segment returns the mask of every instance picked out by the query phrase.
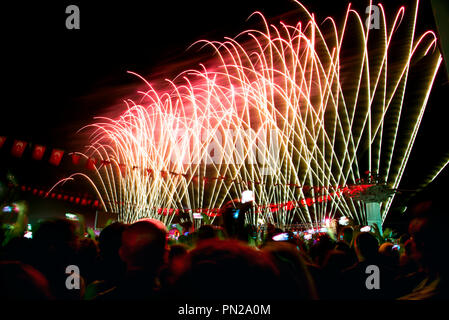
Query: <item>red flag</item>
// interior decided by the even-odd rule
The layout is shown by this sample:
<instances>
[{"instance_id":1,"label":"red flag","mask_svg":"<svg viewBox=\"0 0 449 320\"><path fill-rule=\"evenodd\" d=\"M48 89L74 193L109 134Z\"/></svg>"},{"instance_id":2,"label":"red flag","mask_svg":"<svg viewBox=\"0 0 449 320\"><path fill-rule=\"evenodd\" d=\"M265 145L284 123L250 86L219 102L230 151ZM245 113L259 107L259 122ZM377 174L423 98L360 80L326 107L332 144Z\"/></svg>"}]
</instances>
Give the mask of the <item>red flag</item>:
<instances>
[{"instance_id":1,"label":"red flag","mask_svg":"<svg viewBox=\"0 0 449 320\"><path fill-rule=\"evenodd\" d=\"M86 163L86 168L89 170L94 170L95 168L96 162L97 164L97 159L95 158L89 158Z\"/></svg>"},{"instance_id":2,"label":"red flag","mask_svg":"<svg viewBox=\"0 0 449 320\"><path fill-rule=\"evenodd\" d=\"M3 145L6 140L6 137L2 136L0 136L0 147L1 149Z\"/></svg>"},{"instance_id":3,"label":"red flag","mask_svg":"<svg viewBox=\"0 0 449 320\"><path fill-rule=\"evenodd\" d=\"M77 153L72 153L72 164L77 165L79 164L80 159L80 155L76 154Z\"/></svg>"},{"instance_id":4,"label":"red flag","mask_svg":"<svg viewBox=\"0 0 449 320\"><path fill-rule=\"evenodd\" d=\"M40 160L42 159L46 149L46 147L42 145L36 145L34 148L32 155L32 158L36 160Z\"/></svg>"},{"instance_id":5,"label":"red flag","mask_svg":"<svg viewBox=\"0 0 449 320\"><path fill-rule=\"evenodd\" d=\"M290 202L287 202L285 208L286 206L286 210L290 210L294 209L294 205L292 201L288 201Z\"/></svg>"},{"instance_id":6,"label":"red flag","mask_svg":"<svg viewBox=\"0 0 449 320\"><path fill-rule=\"evenodd\" d=\"M57 149L53 149L49 160L49 163L53 165L58 166L60 163L62 159L64 152L63 150Z\"/></svg>"},{"instance_id":7,"label":"red flag","mask_svg":"<svg viewBox=\"0 0 449 320\"><path fill-rule=\"evenodd\" d=\"M14 157L21 157L26 147L27 143L28 142L17 140L15 140L12 148L11 153Z\"/></svg>"}]
</instances>

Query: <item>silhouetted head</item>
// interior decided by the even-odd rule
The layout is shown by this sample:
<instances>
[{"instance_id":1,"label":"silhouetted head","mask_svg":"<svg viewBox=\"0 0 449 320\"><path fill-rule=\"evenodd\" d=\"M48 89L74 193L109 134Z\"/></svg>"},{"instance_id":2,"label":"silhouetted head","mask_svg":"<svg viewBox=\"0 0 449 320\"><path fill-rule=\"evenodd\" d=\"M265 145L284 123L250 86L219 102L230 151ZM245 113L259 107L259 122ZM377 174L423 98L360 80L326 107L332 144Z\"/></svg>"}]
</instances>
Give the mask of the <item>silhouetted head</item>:
<instances>
[{"instance_id":1,"label":"silhouetted head","mask_svg":"<svg viewBox=\"0 0 449 320\"><path fill-rule=\"evenodd\" d=\"M281 289L278 297L282 299L291 299L312 300L317 299L317 295L315 285L304 261L295 245L288 242L280 242L272 241L267 244L262 250L267 253L276 266L279 271L280 277L280 283Z\"/></svg>"},{"instance_id":2,"label":"silhouetted head","mask_svg":"<svg viewBox=\"0 0 449 320\"><path fill-rule=\"evenodd\" d=\"M332 250L328 252L328 253L323 263L323 271L329 275L336 276L345 269L350 267L353 265L353 261L349 253L339 250Z\"/></svg>"},{"instance_id":3,"label":"silhouetted head","mask_svg":"<svg viewBox=\"0 0 449 320\"><path fill-rule=\"evenodd\" d=\"M351 245L353 238L353 228L349 226L345 226L340 232L340 236L339 240L340 240L348 244L349 245Z\"/></svg>"},{"instance_id":4,"label":"silhouetted head","mask_svg":"<svg viewBox=\"0 0 449 320\"><path fill-rule=\"evenodd\" d=\"M56 219L42 222L37 229L33 234L33 240L40 245L45 247L54 249L59 248L64 249L67 247L76 247L78 238L76 232L76 225L71 221L64 219Z\"/></svg>"},{"instance_id":5,"label":"silhouetted head","mask_svg":"<svg viewBox=\"0 0 449 320\"><path fill-rule=\"evenodd\" d=\"M265 253L248 246L237 240L224 240L212 239L201 243L187 255L184 272L177 282L177 288L175 294L183 298L189 298L202 300L243 299L247 300L256 299L266 299L278 297L278 282L277 271L274 265Z\"/></svg>"},{"instance_id":6,"label":"silhouetted head","mask_svg":"<svg viewBox=\"0 0 449 320\"><path fill-rule=\"evenodd\" d=\"M410 222L409 231L412 241L411 249L413 258L429 271L434 271L447 274L449 271L449 259L446 253L449 247L449 239L448 235L449 217L445 204L438 201L438 200L422 202L414 208L415 218Z\"/></svg>"},{"instance_id":7,"label":"silhouetted head","mask_svg":"<svg viewBox=\"0 0 449 320\"><path fill-rule=\"evenodd\" d=\"M390 242L384 242L379 248L379 253L387 256L390 255L391 255L393 248L394 244Z\"/></svg>"},{"instance_id":8,"label":"silhouetted head","mask_svg":"<svg viewBox=\"0 0 449 320\"><path fill-rule=\"evenodd\" d=\"M320 266L322 266L322 265L327 254L330 251L335 247L335 244L328 234L320 234L314 241L314 242L310 250L310 255L314 262Z\"/></svg>"},{"instance_id":9,"label":"silhouetted head","mask_svg":"<svg viewBox=\"0 0 449 320\"><path fill-rule=\"evenodd\" d=\"M157 220L149 219L145 219L136 222L126 228L122 235L122 245L119 251L120 256L125 263L128 271L137 270L146 270L154 272L163 264L165 255L167 250L167 241L168 233L164 224Z\"/></svg>"},{"instance_id":10,"label":"silhouetted head","mask_svg":"<svg viewBox=\"0 0 449 320\"><path fill-rule=\"evenodd\" d=\"M80 271L82 276L85 280L87 284L95 280L96 275L95 273L98 261L99 253L98 245L96 241L90 238L84 238L79 240L78 256Z\"/></svg>"},{"instance_id":11,"label":"silhouetted head","mask_svg":"<svg viewBox=\"0 0 449 320\"><path fill-rule=\"evenodd\" d=\"M209 225L202 225L198 230L198 238L197 236L198 241L215 238L217 237L217 232L214 227L215 226Z\"/></svg>"},{"instance_id":12,"label":"silhouetted head","mask_svg":"<svg viewBox=\"0 0 449 320\"><path fill-rule=\"evenodd\" d=\"M368 232L362 232L357 235L355 239L354 244L355 251L359 260L360 261L378 258L378 253L379 245L377 240L374 235Z\"/></svg>"},{"instance_id":13,"label":"silhouetted head","mask_svg":"<svg viewBox=\"0 0 449 320\"><path fill-rule=\"evenodd\" d=\"M46 300L51 299L50 291L47 279L37 270L30 266L16 261L4 261L0 263L0 298L2 301L7 300Z\"/></svg>"},{"instance_id":14,"label":"silhouetted head","mask_svg":"<svg viewBox=\"0 0 449 320\"><path fill-rule=\"evenodd\" d=\"M399 262L399 251L395 249L394 248L394 244L390 242L386 242L382 244L381 244L378 251L381 257L384 261L386 263L391 266L397 266Z\"/></svg>"},{"instance_id":15,"label":"silhouetted head","mask_svg":"<svg viewBox=\"0 0 449 320\"><path fill-rule=\"evenodd\" d=\"M79 265L79 260L77 256L79 241L76 231L76 226L72 221L59 219L42 222L33 235L33 239L35 246L34 262L33 265L41 272L42 272L49 282L51 292L53 296L58 299L79 299L82 290L68 290L65 284L66 275L65 271L68 265Z\"/></svg>"},{"instance_id":16,"label":"silhouetted head","mask_svg":"<svg viewBox=\"0 0 449 320\"><path fill-rule=\"evenodd\" d=\"M244 240L244 232L245 216L251 207L251 203L241 203L239 199L235 199L227 202L220 210L221 215L223 223L223 227L228 237L233 238L238 238Z\"/></svg>"},{"instance_id":17,"label":"silhouetted head","mask_svg":"<svg viewBox=\"0 0 449 320\"><path fill-rule=\"evenodd\" d=\"M171 271L177 275L181 273L185 266L184 267L184 262L185 258L188 253L188 248L186 245L180 244L174 244L170 246L170 248L168 258L168 265Z\"/></svg>"},{"instance_id":18,"label":"silhouetted head","mask_svg":"<svg viewBox=\"0 0 449 320\"><path fill-rule=\"evenodd\" d=\"M121 246L122 242L122 234L126 227L126 225L120 222L116 222L109 225L102 230L99 236L99 244L98 242L101 257L106 260L115 260L119 258L119 250Z\"/></svg>"}]
</instances>

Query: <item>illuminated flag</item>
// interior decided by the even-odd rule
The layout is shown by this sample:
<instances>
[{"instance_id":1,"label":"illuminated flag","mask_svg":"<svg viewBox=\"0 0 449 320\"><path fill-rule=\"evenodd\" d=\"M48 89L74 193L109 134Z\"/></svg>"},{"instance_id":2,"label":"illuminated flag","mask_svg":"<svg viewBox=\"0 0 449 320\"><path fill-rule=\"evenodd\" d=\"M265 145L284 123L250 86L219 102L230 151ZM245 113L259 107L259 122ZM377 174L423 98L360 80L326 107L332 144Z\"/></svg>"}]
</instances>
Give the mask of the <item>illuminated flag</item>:
<instances>
[{"instance_id":1,"label":"illuminated flag","mask_svg":"<svg viewBox=\"0 0 449 320\"><path fill-rule=\"evenodd\" d=\"M14 157L21 157L26 147L27 143L28 142L17 140L15 140L12 148L11 153Z\"/></svg>"},{"instance_id":2,"label":"illuminated flag","mask_svg":"<svg viewBox=\"0 0 449 320\"><path fill-rule=\"evenodd\" d=\"M97 159L95 158L89 158L86 163L86 168L89 170L94 170L95 168L96 162L97 164Z\"/></svg>"},{"instance_id":3,"label":"illuminated flag","mask_svg":"<svg viewBox=\"0 0 449 320\"><path fill-rule=\"evenodd\" d=\"M60 163L62 159L64 152L63 150L57 149L53 149L49 160L49 163L53 165L58 166Z\"/></svg>"},{"instance_id":4,"label":"illuminated flag","mask_svg":"<svg viewBox=\"0 0 449 320\"><path fill-rule=\"evenodd\" d=\"M0 147L1 149L3 145L6 140L6 137L2 136L0 136Z\"/></svg>"},{"instance_id":5,"label":"illuminated flag","mask_svg":"<svg viewBox=\"0 0 449 320\"><path fill-rule=\"evenodd\" d=\"M76 154L77 153L73 153L71 154L72 160L72 164L77 165L79 164L80 159L80 155Z\"/></svg>"},{"instance_id":6,"label":"illuminated flag","mask_svg":"<svg viewBox=\"0 0 449 320\"><path fill-rule=\"evenodd\" d=\"M35 160L40 160L42 159L46 149L46 147L42 145L36 145L34 148L32 155L32 158Z\"/></svg>"},{"instance_id":7,"label":"illuminated flag","mask_svg":"<svg viewBox=\"0 0 449 320\"><path fill-rule=\"evenodd\" d=\"M290 201L286 203L286 207L285 205L286 210L290 210L294 209L295 206L294 205L292 201Z\"/></svg>"}]
</instances>

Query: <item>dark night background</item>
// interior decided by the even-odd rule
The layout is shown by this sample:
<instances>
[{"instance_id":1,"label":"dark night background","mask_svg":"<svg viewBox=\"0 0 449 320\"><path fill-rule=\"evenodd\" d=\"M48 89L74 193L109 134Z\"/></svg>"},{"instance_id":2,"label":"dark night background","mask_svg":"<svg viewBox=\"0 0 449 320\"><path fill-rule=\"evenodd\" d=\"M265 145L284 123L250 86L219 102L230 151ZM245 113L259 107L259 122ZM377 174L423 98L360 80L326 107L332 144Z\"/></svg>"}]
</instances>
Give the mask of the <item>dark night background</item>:
<instances>
[{"instance_id":1,"label":"dark night background","mask_svg":"<svg viewBox=\"0 0 449 320\"><path fill-rule=\"evenodd\" d=\"M91 123L94 116L104 114L111 105L121 105L122 98L131 97L142 82L125 71L133 71L145 76L159 74L168 79L174 70L170 66L195 56L195 52L185 52L186 48L198 39L221 40L226 36L232 37L255 24L257 19L246 20L252 12L259 10L268 18L277 17L286 12L297 10L297 5L290 0L264 1L241 1L232 0L223 2L201 1L135 1L117 2L95 1L62 1L52 4L39 2L12 4L2 8L2 89L0 135L7 136L8 140L0 151L0 181L5 182L6 173L11 171L18 183L48 190L55 182L75 171L69 157L64 157L60 166L54 167L47 162L51 148L61 148L67 152L81 150L86 143L85 136L75 133L83 126ZM448 82L445 68L442 64L432 91L422 125L404 177L425 177L449 150L447 139L447 99ZM90 218L95 210L74 206L68 202L48 200L36 197L29 197L31 215L37 211L41 217L47 213L72 211L86 213ZM342 17L347 7L347 1L302 1L310 11L316 12L318 22L330 15L337 18ZM9 156L13 138L48 146L43 161L31 160L31 150L29 146L20 160ZM67 30L65 26L65 8L71 4L79 5L81 15L81 30ZM422 1L418 23L417 33L430 29L435 30L433 15L428 1ZM449 182L449 173L446 168L424 193L440 193L445 191ZM83 182L64 185L66 192L95 195ZM396 223L407 220L402 214L393 212L386 222ZM401 1L385 1L385 9L396 11ZM353 6L363 13L367 1L354 1ZM411 178L402 189L413 189L417 186Z\"/></svg>"}]
</instances>

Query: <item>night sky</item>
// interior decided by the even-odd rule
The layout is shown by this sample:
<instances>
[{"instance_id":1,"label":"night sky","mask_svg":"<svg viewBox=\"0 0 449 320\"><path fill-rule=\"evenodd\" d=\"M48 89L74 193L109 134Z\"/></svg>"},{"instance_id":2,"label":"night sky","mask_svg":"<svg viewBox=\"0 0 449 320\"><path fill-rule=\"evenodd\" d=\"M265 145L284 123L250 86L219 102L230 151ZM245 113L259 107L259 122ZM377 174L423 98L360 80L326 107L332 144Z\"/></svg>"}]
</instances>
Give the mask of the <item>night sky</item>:
<instances>
[{"instance_id":1,"label":"night sky","mask_svg":"<svg viewBox=\"0 0 449 320\"><path fill-rule=\"evenodd\" d=\"M111 106L120 105L123 98L130 97L135 93L135 87L142 84L140 80L126 72L133 71L144 76L160 75L168 79L181 63L195 57L195 52L185 52L186 48L198 39L221 40L226 36L232 37L241 31L255 26L256 19L246 21L247 17L256 10L262 11L266 17L278 17L286 12L294 13L298 6L291 1L244 1L228 0L223 2L211 1L122 1L118 2L94 1L59 1L58 5L39 2L11 4L2 9L2 75L3 81L0 135L9 137L9 142L0 150L1 182L7 172L12 172L20 184L24 184L48 188L61 178L73 172L69 157L65 158L59 167L52 166L45 161L49 154L40 162L31 160L31 151L27 150L21 160L9 157L11 139L19 139L69 151L79 150L87 143L83 136L75 134L77 130L92 122L92 117L111 112ZM415 146L406 175L420 178L426 176L426 169L431 167L449 151L446 130L447 102L443 103L442 97L447 95L448 85L444 67L441 66ZM302 1L306 6L317 14L317 20L322 20L327 16L342 17L346 8L345 1ZM65 8L72 3L78 5L81 13L81 30L67 30L65 26ZM424 2L418 24L418 31L434 28L430 7ZM446 169L433 185L436 190L447 186L449 174ZM93 192L79 185L66 186L74 192ZM366 5L363 1L357 7L361 13ZM410 177L410 183L404 187L414 186L415 181Z\"/></svg>"}]
</instances>

